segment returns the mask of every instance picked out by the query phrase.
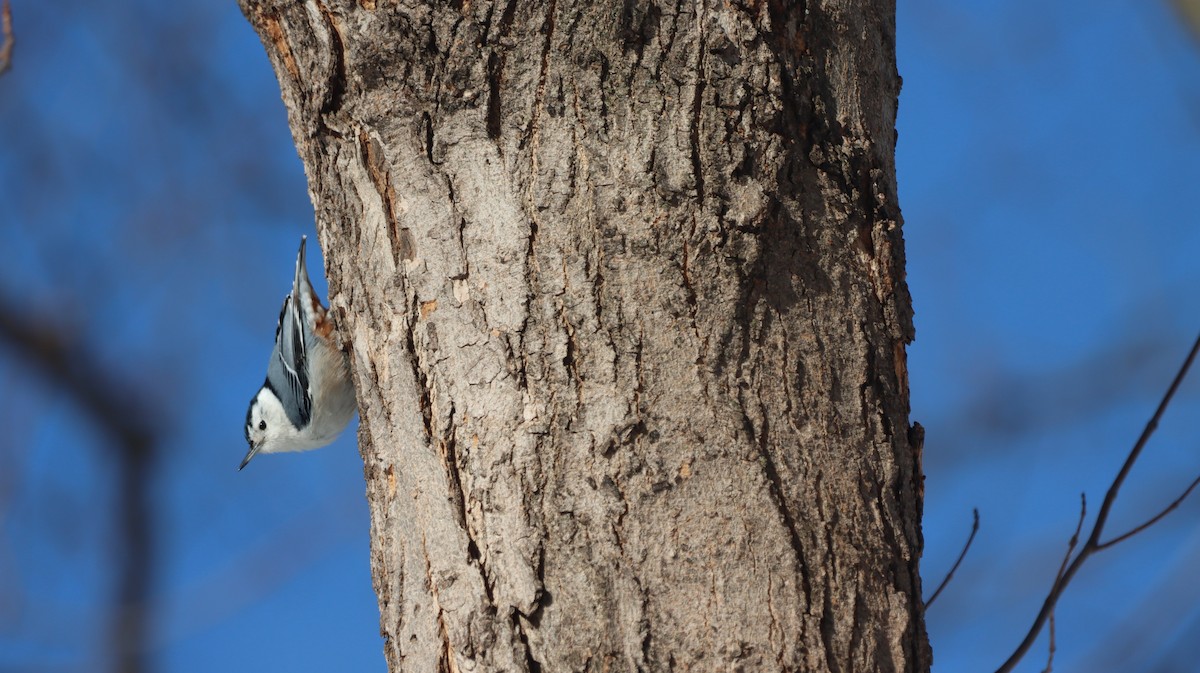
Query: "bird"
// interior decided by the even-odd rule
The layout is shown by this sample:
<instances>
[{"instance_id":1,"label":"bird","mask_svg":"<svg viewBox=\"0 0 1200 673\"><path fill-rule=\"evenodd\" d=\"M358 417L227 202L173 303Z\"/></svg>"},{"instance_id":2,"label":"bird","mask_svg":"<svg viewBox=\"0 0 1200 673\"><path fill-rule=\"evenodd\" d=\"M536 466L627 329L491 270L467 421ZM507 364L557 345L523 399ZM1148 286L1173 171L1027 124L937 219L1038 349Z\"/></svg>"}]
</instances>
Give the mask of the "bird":
<instances>
[{"instance_id":1,"label":"bird","mask_svg":"<svg viewBox=\"0 0 1200 673\"><path fill-rule=\"evenodd\" d=\"M306 236L302 235L291 292L283 300L265 381L251 400L246 414L245 437L250 447L239 467L240 472L257 454L309 450L328 445L345 429L358 409L347 357L333 342L334 327L332 319L313 289L307 271L305 259Z\"/></svg>"}]
</instances>

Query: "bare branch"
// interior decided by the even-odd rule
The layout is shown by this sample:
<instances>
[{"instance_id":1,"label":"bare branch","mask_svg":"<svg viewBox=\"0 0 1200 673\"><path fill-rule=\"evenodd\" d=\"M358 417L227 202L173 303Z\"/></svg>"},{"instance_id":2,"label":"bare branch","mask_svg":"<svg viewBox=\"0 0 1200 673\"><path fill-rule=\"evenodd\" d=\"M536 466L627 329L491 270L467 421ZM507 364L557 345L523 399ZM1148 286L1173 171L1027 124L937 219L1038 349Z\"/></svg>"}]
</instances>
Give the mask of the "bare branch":
<instances>
[{"instance_id":1,"label":"bare branch","mask_svg":"<svg viewBox=\"0 0 1200 673\"><path fill-rule=\"evenodd\" d=\"M1145 522L1129 531L1109 541L1097 544L1097 551L1102 550L1120 543L1152 526L1178 507L1191 493L1200 483L1200 477L1198 475L1180 495L1167 506L1157 514Z\"/></svg>"},{"instance_id":2,"label":"bare branch","mask_svg":"<svg viewBox=\"0 0 1200 673\"><path fill-rule=\"evenodd\" d=\"M22 361L39 369L53 382L63 387L75 400L86 414L120 447L139 454L146 453L158 433L145 422L149 415L145 409L133 409L130 404L132 387L125 382L116 380L99 366L93 355L64 337L61 330L39 325L36 314L0 298L0 339L26 358Z\"/></svg>"},{"instance_id":3,"label":"bare branch","mask_svg":"<svg viewBox=\"0 0 1200 673\"><path fill-rule=\"evenodd\" d=\"M159 435L158 429L148 424L147 419L158 419L162 416L146 408L144 399L132 394L133 386L101 368L93 353L63 336L62 331L38 325L36 315L0 299L0 339L23 357L22 361L35 367L75 399L83 411L114 443L118 460L117 509L119 535L116 580L118 601L112 621L112 636L116 671L135 673L145 670L149 616L147 612L152 569L153 533L150 491L150 473Z\"/></svg>"},{"instance_id":4,"label":"bare branch","mask_svg":"<svg viewBox=\"0 0 1200 673\"><path fill-rule=\"evenodd\" d=\"M1103 528L1122 485L1147 442L1157 428L1162 417L1200 350L1200 337L1199 335L1151 419L1147 423L1141 435L1130 452L1124 464L1106 494L1084 551L1088 548L1098 548L1099 539L1103 532Z\"/></svg>"},{"instance_id":5,"label":"bare branch","mask_svg":"<svg viewBox=\"0 0 1200 673\"><path fill-rule=\"evenodd\" d=\"M1139 532L1159 520L1177 506L1192 490L1191 485L1178 500L1146 523L1108 543L1100 544L1103 529L1123 483L1146 444L1157 428L1162 417L1200 350L1200 337L1199 335L1157 408L1129 453L1124 463L1108 489L1087 540L1076 556L1057 577L1029 631L1010 657L997 669L997 673L1010 673L1029 650L1046 622L1050 618L1061 595L1084 562L1093 554Z\"/></svg>"},{"instance_id":6,"label":"bare branch","mask_svg":"<svg viewBox=\"0 0 1200 673\"><path fill-rule=\"evenodd\" d=\"M1052 673L1053 660L1056 652L1056 617L1052 611L1048 621L1048 627L1049 639L1047 664L1041 673Z\"/></svg>"},{"instance_id":7,"label":"bare branch","mask_svg":"<svg viewBox=\"0 0 1200 673\"><path fill-rule=\"evenodd\" d=\"M11 61L15 40L12 28L12 17L11 13L10 0L4 0L0 6L0 31L3 41L0 45L0 76L11 68Z\"/></svg>"},{"instance_id":8,"label":"bare branch","mask_svg":"<svg viewBox=\"0 0 1200 673\"><path fill-rule=\"evenodd\" d=\"M1081 509L1076 528L1068 544L1068 549L1064 557L1056 576L1056 584L1063 577L1075 548L1078 543L1083 524L1086 518L1087 509L1086 494L1081 492Z\"/></svg>"},{"instance_id":9,"label":"bare branch","mask_svg":"<svg viewBox=\"0 0 1200 673\"><path fill-rule=\"evenodd\" d=\"M947 585L952 578L968 552L979 529L979 514L977 508L973 508L973 523L971 531L967 540L957 559L947 574L932 595L925 603L925 609L929 608Z\"/></svg>"},{"instance_id":10,"label":"bare branch","mask_svg":"<svg viewBox=\"0 0 1200 673\"><path fill-rule=\"evenodd\" d=\"M1060 582L1075 549L1086 517L1086 494L1081 492L1081 510L1077 525L1069 541L1067 550L1056 575L1055 584ZM1052 608L1049 618L1049 639L1047 664L1042 673L1052 673L1054 656L1056 651L1056 635L1055 612Z\"/></svg>"}]
</instances>

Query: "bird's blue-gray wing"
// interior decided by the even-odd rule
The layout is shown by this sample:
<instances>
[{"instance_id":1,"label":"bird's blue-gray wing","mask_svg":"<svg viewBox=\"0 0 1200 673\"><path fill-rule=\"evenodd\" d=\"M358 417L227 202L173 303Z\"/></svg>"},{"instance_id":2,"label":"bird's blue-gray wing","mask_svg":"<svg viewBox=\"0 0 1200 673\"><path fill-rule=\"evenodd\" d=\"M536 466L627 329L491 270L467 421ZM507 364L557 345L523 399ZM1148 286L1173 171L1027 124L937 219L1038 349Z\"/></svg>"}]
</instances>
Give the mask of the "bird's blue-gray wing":
<instances>
[{"instance_id":1,"label":"bird's blue-gray wing","mask_svg":"<svg viewBox=\"0 0 1200 673\"><path fill-rule=\"evenodd\" d=\"M298 428L306 426L311 418L312 399L309 387L307 353L307 345L302 317L293 304L294 296L290 295L284 301L276 334L276 343L268 369L267 380L282 403L291 420Z\"/></svg>"}]
</instances>

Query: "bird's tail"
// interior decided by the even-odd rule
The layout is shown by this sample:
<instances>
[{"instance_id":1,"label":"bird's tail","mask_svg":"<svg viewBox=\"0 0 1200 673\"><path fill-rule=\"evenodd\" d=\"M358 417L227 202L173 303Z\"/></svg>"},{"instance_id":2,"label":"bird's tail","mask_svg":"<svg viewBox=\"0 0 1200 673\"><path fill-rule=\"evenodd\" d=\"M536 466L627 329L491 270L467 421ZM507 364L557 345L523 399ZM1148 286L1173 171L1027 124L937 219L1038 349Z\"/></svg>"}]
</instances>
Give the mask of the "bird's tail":
<instances>
[{"instance_id":1,"label":"bird's tail","mask_svg":"<svg viewBox=\"0 0 1200 673\"><path fill-rule=\"evenodd\" d=\"M307 318L305 327L311 331L316 331L318 324L324 316L325 310L317 297L309 276L306 263L306 236L302 236L297 258L295 277L292 291L293 307Z\"/></svg>"},{"instance_id":2,"label":"bird's tail","mask_svg":"<svg viewBox=\"0 0 1200 673\"><path fill-rule=\"evenodd\" d=\"M308 278L306 264L306 235L302 235L301 241L297 257L295 275L293 289L293 297L298 300L302 290L312 288Z\"/></svg>"}]
</instances>

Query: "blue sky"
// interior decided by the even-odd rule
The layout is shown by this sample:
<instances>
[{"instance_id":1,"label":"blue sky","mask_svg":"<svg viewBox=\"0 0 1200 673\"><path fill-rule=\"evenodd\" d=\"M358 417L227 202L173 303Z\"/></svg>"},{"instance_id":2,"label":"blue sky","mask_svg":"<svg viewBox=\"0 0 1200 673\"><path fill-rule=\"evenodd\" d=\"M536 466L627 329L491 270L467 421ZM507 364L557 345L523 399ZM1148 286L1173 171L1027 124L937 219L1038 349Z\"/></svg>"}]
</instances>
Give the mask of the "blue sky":
<instances>
[{"instance_id":1,"label":"blue sky","mask_svg":"<svg viewBox=\"0 0 1200 673\"><path fill-rule=\"evenodd\" d=\"M898 51L904 86L900 103L898 174L918 335L909 353L914 419L927 427L924 575L931 590L956 556L977 506L984 522L973 551L928 617L937 671L990 670L1022 637L1057 569L1085 490L1092 512L1200 326L1195 198L1200 167L1200 50L1167 5L1158 2L909 0L898 9ZM351 432L327 451L261 459L239 474L245 404L259 383L299 235L312 232L312 210L273 75L260 45L232 1L13 2L18 41L13 70L0 79L0 228L11 264L0 267L0 299L89 341L101 362L151 397L154 421L169 429L153 474L157 565L151 662L160 671L385 671L368 562L368 520L360 462ZM0 669L91 670L105 658L115 534L112 448L63 393L0 348L4 435L0 442ZM1199 503L1187 503L1159 527L1088 562L1058 611L1058 671L1189 671L1200 654ZM1128 484L1109 527L1115 533L1141 521L1200 473L1200 441L1192 429L1200 388L1188 383ZM1022 671L1044 667L1045 641L1035 647Z\"/></svg>"}]
</instances>

